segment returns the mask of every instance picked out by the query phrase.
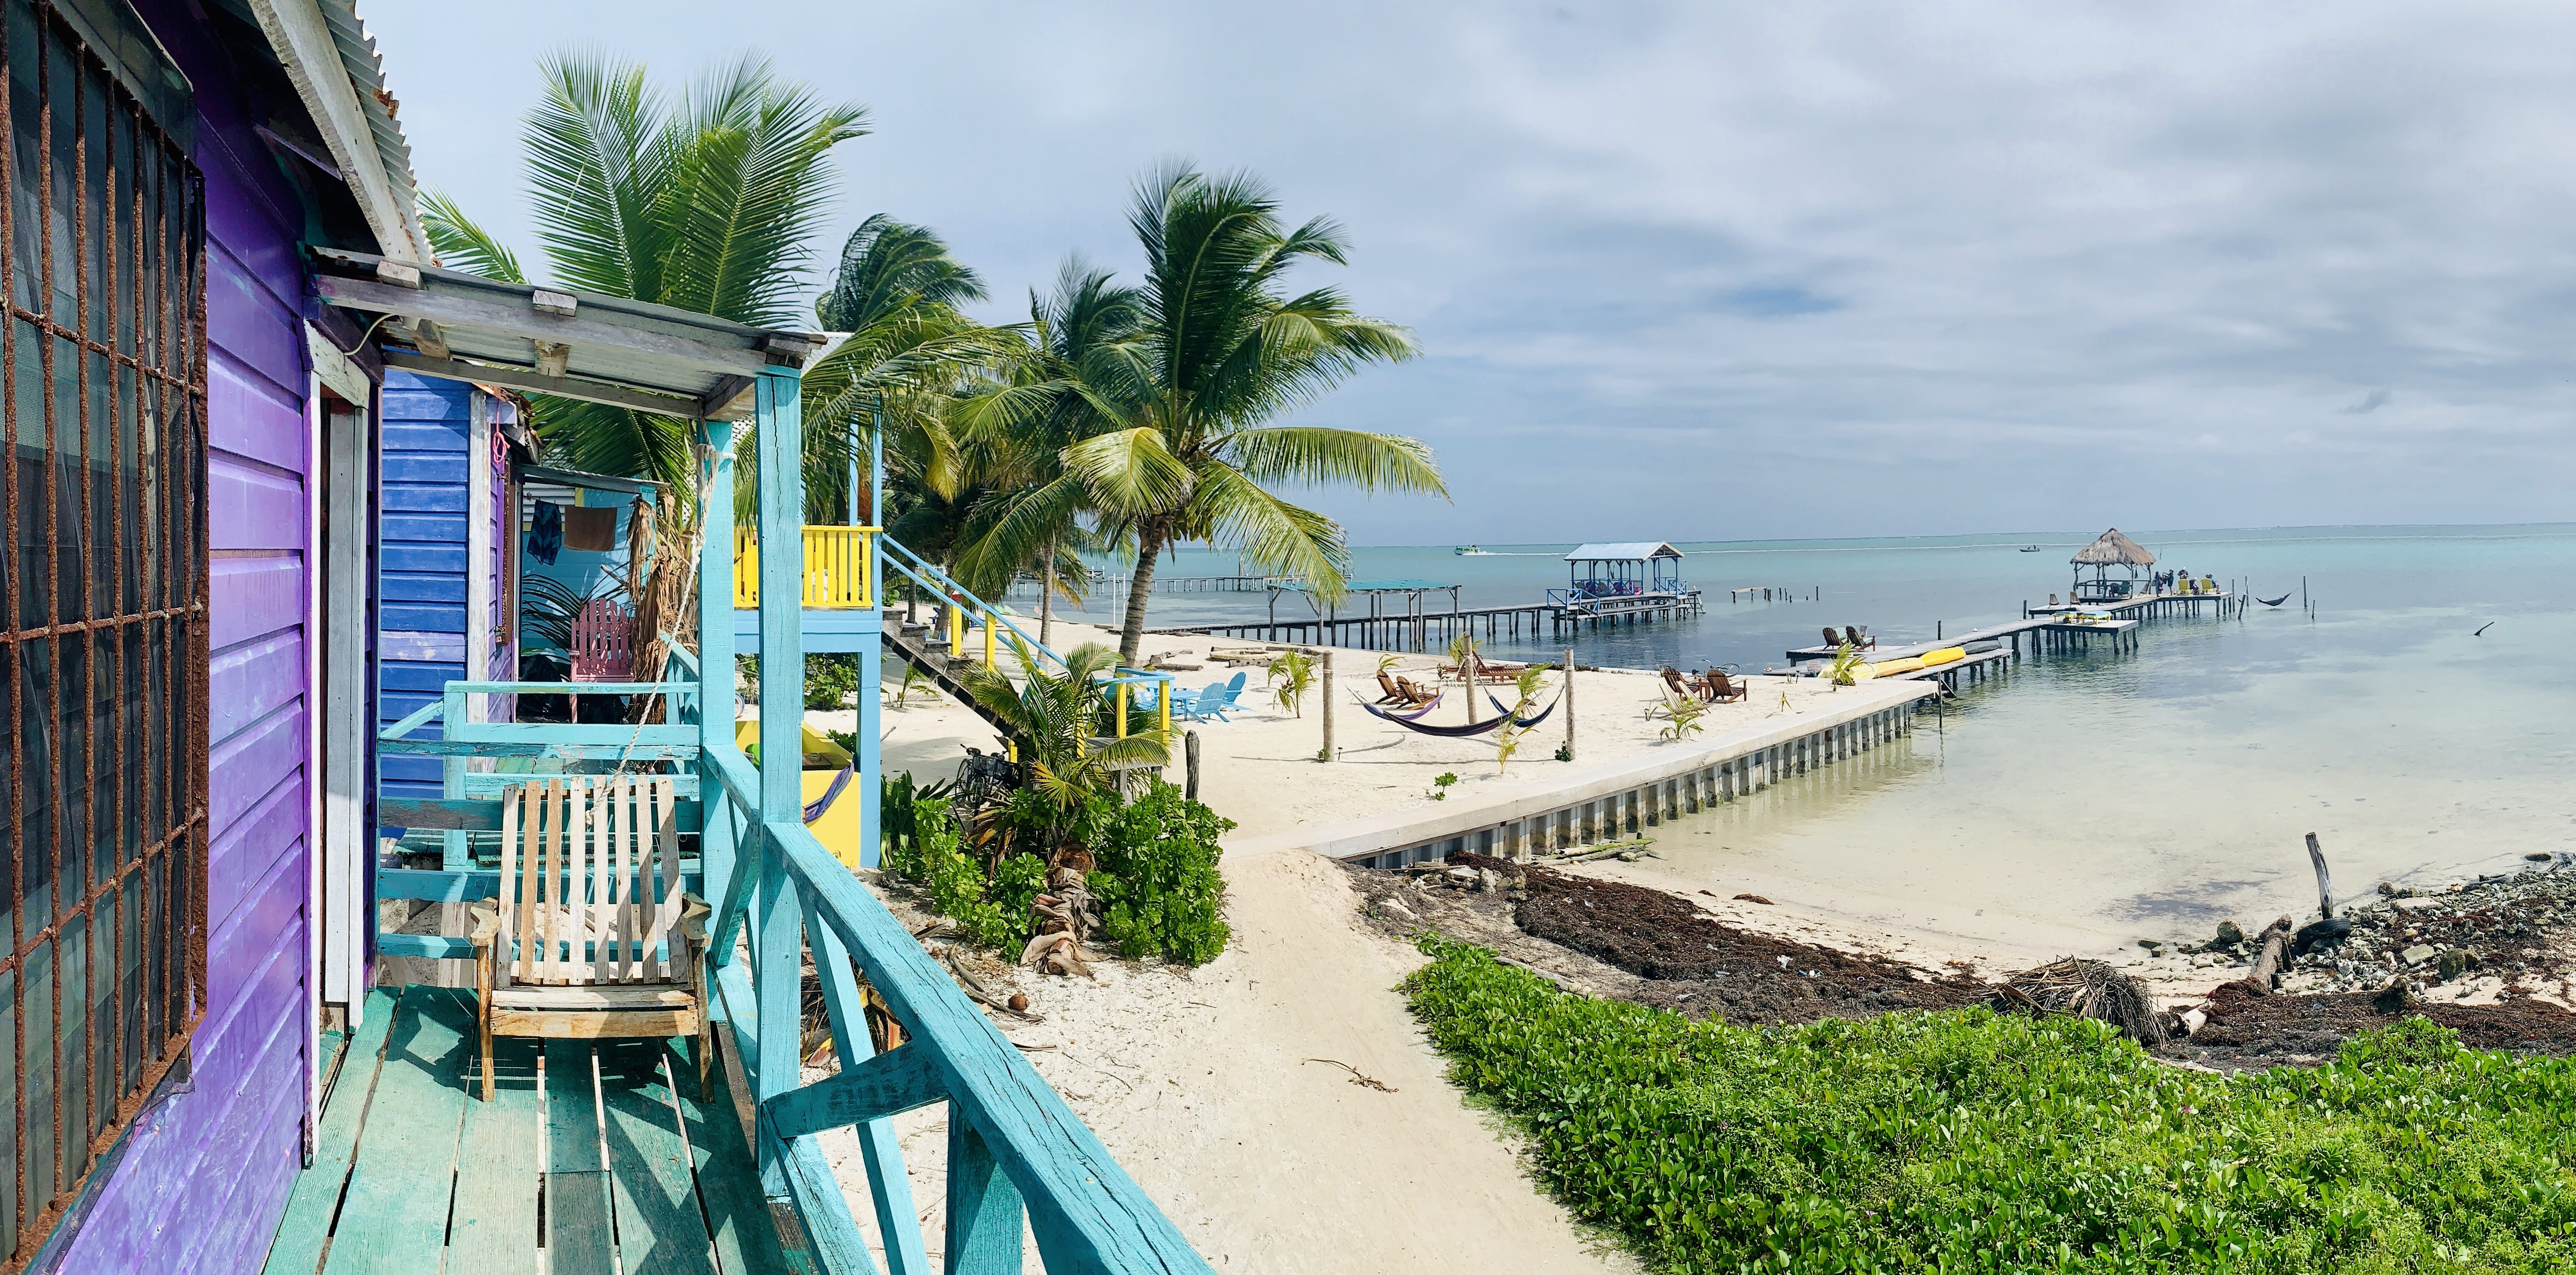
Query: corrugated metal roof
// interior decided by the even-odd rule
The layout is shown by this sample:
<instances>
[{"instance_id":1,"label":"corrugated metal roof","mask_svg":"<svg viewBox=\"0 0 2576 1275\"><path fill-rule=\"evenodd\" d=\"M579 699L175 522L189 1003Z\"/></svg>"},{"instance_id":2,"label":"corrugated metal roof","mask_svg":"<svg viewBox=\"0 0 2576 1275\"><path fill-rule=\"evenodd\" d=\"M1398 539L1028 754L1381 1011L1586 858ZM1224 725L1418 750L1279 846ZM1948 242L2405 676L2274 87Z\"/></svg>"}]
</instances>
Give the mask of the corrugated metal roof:
<instances>
[{"instance_id":1,"label":"corrugated metal roof","mask_svg":"<svg viewBox=\"0 0 2576 1275\"><path fill-rule=\"evenodd\" d=\"M398 100L394 98L384 77L381 55L350 0L319 0L319 7L329 27L373 135L388 180L407 215L405 229L426 247L426 237L418 222L416 179L411 167L411 150L397 119Z\"/></svg>"},{"instance_id":2,"label":"corrugated metal roof","mask_svg":"<svg viewBox=\"0 0 2576 1275\"><path fill-rule=\"evenodd\" d=\"M1653 558L1681 558L1681 552L1666 542L1608 542L1583 544L1565 556L1566 561L1592 561L1643 560Z\"/></svg>"}]
</instances>

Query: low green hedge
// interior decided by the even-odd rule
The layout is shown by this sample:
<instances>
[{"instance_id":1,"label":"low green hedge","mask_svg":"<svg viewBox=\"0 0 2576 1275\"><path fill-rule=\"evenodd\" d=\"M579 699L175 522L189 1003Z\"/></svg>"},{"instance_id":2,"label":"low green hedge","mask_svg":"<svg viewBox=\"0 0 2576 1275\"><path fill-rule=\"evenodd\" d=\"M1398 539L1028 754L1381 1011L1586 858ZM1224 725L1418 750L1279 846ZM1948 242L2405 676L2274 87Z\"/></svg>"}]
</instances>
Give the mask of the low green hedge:
<instances>
[{"instance_id":1,"label":"low green hedge","mask_svg":"<svg viewBox=\"0 0 2576 1275\"><path fill-rule=\"evenodd\" d=\"M1530 1135L1541 1174L1577 1214L1618 1231L1657 1268L1680 1272L2043 1271L2128 1272L2565 1272L2576 1268L2576 1061L2466 1051L2447 1030L2417 1018L2348 1043L2334 1064L2225 1078L2159 1064L2101 1023L1952 1010L1763 1030L1569 994L1476 948L1435 939L1423 943L1433 960L1403 986L1459 1084L1509 1115Z\"/></svg>"}]
</instances>

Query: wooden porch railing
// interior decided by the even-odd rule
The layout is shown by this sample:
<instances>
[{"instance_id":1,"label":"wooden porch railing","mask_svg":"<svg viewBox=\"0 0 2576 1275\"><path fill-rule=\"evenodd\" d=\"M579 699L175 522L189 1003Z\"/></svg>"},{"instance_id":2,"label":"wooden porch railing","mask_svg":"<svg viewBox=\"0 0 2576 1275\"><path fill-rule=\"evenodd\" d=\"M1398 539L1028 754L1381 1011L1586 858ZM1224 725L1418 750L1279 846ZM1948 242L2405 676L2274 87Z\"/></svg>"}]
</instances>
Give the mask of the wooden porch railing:
<instances>
[{"instance_id":1,"label":"wooden porch railing","mask_svg":"<svg viewBox=\"0 0 2576 1275\"><path fill-rule=\"evenodd\" d=\"M874 527L810 525L801 528L802 560L800 606L810 609L866 609L875 606L875 558L871 543L881 529ZM734 605L738 610L758 607L761 573L758 537L748 528L736 531L732 580Z\"/></svg>"}]
</instances>

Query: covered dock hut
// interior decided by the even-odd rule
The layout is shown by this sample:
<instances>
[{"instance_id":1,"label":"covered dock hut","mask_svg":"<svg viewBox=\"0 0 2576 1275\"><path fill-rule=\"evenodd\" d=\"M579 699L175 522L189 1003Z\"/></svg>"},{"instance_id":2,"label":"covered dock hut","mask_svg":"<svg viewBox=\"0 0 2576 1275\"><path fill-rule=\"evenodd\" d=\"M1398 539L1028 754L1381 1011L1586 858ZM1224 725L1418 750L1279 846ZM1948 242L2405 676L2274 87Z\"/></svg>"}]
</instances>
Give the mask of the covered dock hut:
<instances>
[{"instance_id":1,"label":"covered dock hut","mask_svg":"<svg viewBox=\"0 0 2576 1275\"><path fill-rule=\"evenodd\" d=\"M1568 599L1596 599L1678 594L1687 591L1678 571L1682 553L1667 542L1584 543L1564 556L1569 565Z\"/></svg>"},{"instance_id":2,"label":"covered dock hut","mask_svg":"<svg viewBox=\"0 0 2576 1275\"><path fill-rule=\"evenodd\" d=\"M2123 601L2138 594L2142 580L2151 583L2155 555L2113 527L2072 556L2075 577L2070 597L2077 604ZM2114 567L2123 568L2125 573L2116 577L2111 573ZM2086 578L2087 567L2091 569L2091 579Z\"/></svg>"}]
</instances>

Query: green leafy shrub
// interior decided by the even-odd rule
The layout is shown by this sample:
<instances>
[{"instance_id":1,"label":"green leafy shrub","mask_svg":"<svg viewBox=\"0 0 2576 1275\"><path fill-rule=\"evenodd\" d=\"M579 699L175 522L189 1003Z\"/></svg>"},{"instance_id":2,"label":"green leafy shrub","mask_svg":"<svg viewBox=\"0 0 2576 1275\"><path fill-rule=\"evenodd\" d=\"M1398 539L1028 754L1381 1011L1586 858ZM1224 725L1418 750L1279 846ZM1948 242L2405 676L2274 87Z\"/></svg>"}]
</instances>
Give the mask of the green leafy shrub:
<instances>
[{"instance_id":1,"label":"green leafy shrub","mask_svg":"<svg viewBox=\"0 0 2576 1275\"><path fill-rule=\"evenodd\" d=\"M1155 955L1195 967L1222 953L1231 933L1221 914L1225 883L1218 869L1220 836L1237 825L1159 780L1144 794L1122 807L1107 799L1094 803L1095 866L1086 883L1103 908L1103 936L1129 959Z\"/></svg>"},{"instance_id":2,"label":"green leafy shrub","mask_svg":"<svg viewBox=\"0 0 2576 1275\"><path fill-rule=\"evenodd\" d=\"M805 705L808 710L836 710L850 706L859 682L860 662L856 654L829 653L806 656Z\"/></svg>"},{"instance_id":3,"label":"green leafy shrub","mask_svg":"<svg viewBox=\"0 0 2576 1275\"><path fill-rule=\"evenodd\" d=\"M1618 1230L1657 1268L1677 1272L2023 1271L2539 1274L2576 1268L2576 1061L2465 1051L2445 1029L2414 1019L2351 1041L2332 1064L2226 1078L2161 1065L2102 1023L1954 1010L1756 1030L1567 993L1478 949L1434 938L1404 989L1458 1083L1515 1119L1531 1138L1541 1173L1577 1213Z\"/></svg>"},{"instance_id":4,"label":"green leafy shrub","mask_svg":"<svg viewBox=\"0 0 2576 1275\"><path fill-rule=\"evenodd\" d=\"M997 948L1014 948L1024 943L1033 929L1027 902L1038 890L1026 887L1025 872L1012 872L1012 863L1034 860L1005 861L1001 880L988 884L982 864L964 852L962 831L945 797L915 797L907 805L908 834L886 840L881 865L888 874L924 885L936 912L946 917L974 942ZM1037 884L1043 887L1043 864L1037 867Z\"/></svg>"}]
</instances>

